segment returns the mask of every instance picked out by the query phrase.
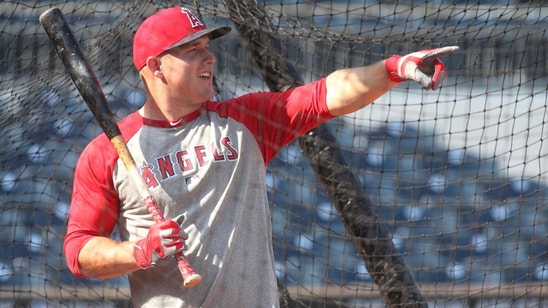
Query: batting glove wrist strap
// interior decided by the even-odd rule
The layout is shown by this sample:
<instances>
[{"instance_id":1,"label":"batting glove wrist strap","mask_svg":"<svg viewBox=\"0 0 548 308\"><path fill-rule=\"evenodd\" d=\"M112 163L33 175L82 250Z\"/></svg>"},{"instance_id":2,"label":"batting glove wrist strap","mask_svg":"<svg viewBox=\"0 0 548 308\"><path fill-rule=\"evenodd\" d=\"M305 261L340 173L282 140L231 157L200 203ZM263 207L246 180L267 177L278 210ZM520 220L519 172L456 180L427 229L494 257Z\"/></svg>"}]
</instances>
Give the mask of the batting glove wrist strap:
<instances>
[{"instance_id":1,"label":"batting glove wrist strap","mask_svg":"<svg viewBox=\"0 0 548 308\"><path fill-rule=\"evenodd\" d=\"M145 252L142 247L137 244L133 246L135 247L133 252L135 260L138 266L142 269L150 268L155 264L151 262L151 260L146 256L146 252Z\"/></svg>"},{"instance_id":2,"label":"batting glove wrist strap","mask_svg":"<svg viewBox=\"0 0 548 308\"><path fill-rule=\"evenodd\" d=\"M157 262L161 259L174 254L183 250L187 236L181 229L178 223L172 220L167 220L167 221L154 225L150 228L146 237L136 242L134 246L133 253L136 264L141 268L145 269L156 265Z\"/></svg>"},{"instance_id":3,"label":"batting glove wrist strap","mask_svg":"<svg viewBox=\"0 0 548 308\"><path fill-rule=\"evenodd\" d=\"M387 73L389 79L395 82L401 82L405 80L407 80L401 76L398 71L399 64L399 60L403 57L399 55L394 55L386 59L385 65Z\"/></svg>"}]
</instances>

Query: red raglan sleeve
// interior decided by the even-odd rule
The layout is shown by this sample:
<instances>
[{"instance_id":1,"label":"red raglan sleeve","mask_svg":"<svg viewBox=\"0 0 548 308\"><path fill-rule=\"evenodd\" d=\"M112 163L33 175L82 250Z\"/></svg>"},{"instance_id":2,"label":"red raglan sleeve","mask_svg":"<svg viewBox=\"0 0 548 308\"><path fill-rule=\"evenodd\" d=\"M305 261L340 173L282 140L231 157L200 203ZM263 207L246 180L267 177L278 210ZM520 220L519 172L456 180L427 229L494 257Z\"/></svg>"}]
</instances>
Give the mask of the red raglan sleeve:
<instances>
[{"instance_id":1,"label":"red raglan sleeve","mask_svg":"<svg viewBox=\"0 0 548 308\"><path fill-rule=\"evenodd\" d=\"M230 100L218 105L220 113L225 113L243 123L254 135L261 149L266 164L286 145L298 137L322 123L333 118L326 105L326 91L325 78L305 85L293 88L284 92L275 93L265 92L252 93Z\"/></svg>"},{"instance_id":2,"label":"red raglan sleeve","mask_svg":"<svg viewBox=\"0 0 548 308\"><path fill-rule=\"evenodd\" d=\"M66 236L64 242L64 251L69 269L78 277L84 277L79 268L78 256L82 248L92 237L99 236L110 237L118 220L119 208L118 196L113 186L112 177L114 165L118 157L106 137L102 135L91 142L82 153L75 169L73 190Z\"/></svg>"}]
</instances>

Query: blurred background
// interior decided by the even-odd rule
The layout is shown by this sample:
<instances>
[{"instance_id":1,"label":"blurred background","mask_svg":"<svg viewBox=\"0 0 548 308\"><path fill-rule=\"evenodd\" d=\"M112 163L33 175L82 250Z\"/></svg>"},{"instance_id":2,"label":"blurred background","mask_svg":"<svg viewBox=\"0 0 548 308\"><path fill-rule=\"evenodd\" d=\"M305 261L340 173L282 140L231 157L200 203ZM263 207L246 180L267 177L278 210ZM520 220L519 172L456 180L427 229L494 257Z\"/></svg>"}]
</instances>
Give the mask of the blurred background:
<instances>
[{"instance_id":1,"label":"blurred background","mask_svg":"<svg viewBox=\"0 0 548 308\"><path fill-rule=\"evenodd\" d=\"M374 210L419 287L432 306L457 307L546 307L548 272L548 60L548 1L383 1L325 0L257 1L266 10L273 32L282 39L287 59L297 67L306 82L320 78L338 68L365 65L390 56L438 46L459 45L462 51L444 60L449 76L440 90L428 93L413 83L403 83L366 109L328 122L346 160L360 182L363 193L374 203ZM222 1L53 1L9 0L0 2L0 246L0 307L91 306L129 306L127 279L100 280L75 278L66 268L62 245L70 203L73 169L83 147L101 131L77 92L38 21L38 16L52 5L61 8L90 61L118 120L140 107L144 100L142 85L131 62L131 39L142 18L165 6L184 5L197 12L207 25L232 25ZM334 307L381 307L385 306L358 250L342 224L331 201L313 173L297 142L287 147L269 164L267 172L278 279L287 286L292 296L311 306ZM211 45L217 57L216 80L219 100L252 91L268 90L236 30Z\"/></svg>"}]
</instances>

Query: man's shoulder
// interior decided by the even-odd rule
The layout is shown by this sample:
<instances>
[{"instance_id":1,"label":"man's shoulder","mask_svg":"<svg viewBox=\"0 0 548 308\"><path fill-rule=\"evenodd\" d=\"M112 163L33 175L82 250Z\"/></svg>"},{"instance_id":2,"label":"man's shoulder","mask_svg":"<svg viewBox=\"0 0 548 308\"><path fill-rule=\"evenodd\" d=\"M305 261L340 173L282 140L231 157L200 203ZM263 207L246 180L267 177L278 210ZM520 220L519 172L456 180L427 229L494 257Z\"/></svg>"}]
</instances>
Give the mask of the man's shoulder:
<instances>
[{"instance_id":1,"label":"man's shoulder","mask_svg":"<svg viewBox=\"0 0 548 308\"><path fill-rule=\"evenodd\" d=\"M93 139L91 141L84 150L84 153L91 152L95 155L107 156L110 155L115 155L115 150L106 134L104 132L99 135ZM125 117L120 121L118 123L119 128L125 141L129 140L138 130L142 125L142 119L137 112L133 112Z\"/></svg>"},{"instance_id":2,"label":"man's shoulder","mask_svg":"<svg viewBox=\"0 0 548 308\"><path fill-rule=\"evenodd\" d=\"M143 126L143 119L137 111L136 111L129 114L122 119L118 124L119 127L121 132L124 137L133 135L137 131Z\"/></svg>"}]
</instances>

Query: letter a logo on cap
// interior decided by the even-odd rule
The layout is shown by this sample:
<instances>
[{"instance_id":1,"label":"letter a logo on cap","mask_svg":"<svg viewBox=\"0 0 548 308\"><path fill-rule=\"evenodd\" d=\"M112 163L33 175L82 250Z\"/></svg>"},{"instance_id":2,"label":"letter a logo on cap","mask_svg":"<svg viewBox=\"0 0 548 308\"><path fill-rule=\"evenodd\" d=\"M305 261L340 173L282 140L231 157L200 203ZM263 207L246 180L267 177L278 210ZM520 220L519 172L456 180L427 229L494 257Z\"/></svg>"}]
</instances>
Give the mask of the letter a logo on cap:
<instances>
[{"instance_id":1,"label":"letter a logo on cap","mask_svg":"<svg viewBox=\"0 0 548 308\"><path fill-rule=\"evenodd\" d=\"M185 8L181 8L182 13L186 15L189 20L192 27L193 28L201 26L204 26L202 22L189 10Z\"/></svg>"}]
</instances>

